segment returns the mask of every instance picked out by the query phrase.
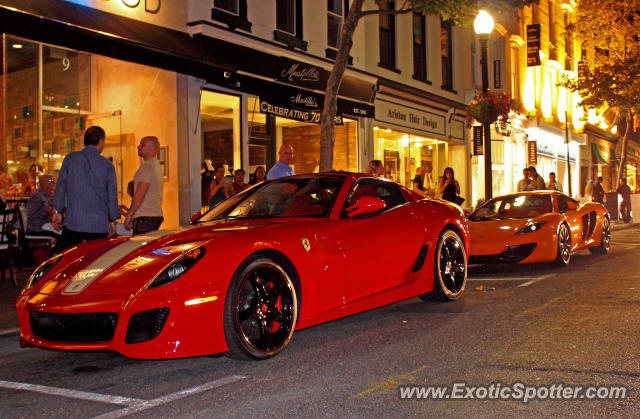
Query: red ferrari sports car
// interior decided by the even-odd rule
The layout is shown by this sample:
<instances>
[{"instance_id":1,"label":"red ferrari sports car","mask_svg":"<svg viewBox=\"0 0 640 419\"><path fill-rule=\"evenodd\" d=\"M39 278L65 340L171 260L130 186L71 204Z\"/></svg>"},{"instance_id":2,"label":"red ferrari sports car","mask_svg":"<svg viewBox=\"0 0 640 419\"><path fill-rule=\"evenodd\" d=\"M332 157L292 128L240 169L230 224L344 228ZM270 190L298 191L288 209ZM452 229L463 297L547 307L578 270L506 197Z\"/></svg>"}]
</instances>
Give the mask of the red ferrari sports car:
<instances>
[{"instance_id":1,"label":"red ferrari sports car","mask_svg":"<svg viewBox=\"0 0 640 419\"><path fill-rule=\"evenodd\" d=\"M452 300L459 298L466 287L468 232L463 213L458 206L439 201L422 199L398 184L357 174L334 172L283 178L259 184L220 203L184 229L84 243L50 259L35 269L17 302L22 345L71 350L112 350L132 358L174 358L226 352L232 357L265 359L276 355L286 347L297 330L416 296Z\"/></svg>"}]
</instances>

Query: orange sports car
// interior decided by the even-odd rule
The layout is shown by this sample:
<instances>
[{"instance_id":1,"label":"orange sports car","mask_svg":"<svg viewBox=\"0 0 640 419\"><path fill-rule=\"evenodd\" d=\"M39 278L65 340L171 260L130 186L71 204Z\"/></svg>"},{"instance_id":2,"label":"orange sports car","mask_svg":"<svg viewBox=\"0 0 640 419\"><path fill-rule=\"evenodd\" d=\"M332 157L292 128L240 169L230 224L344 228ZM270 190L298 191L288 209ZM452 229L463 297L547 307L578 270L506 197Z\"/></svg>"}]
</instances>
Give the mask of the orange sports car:
<instances>
[{"instance_id":1,"label":"orange sports car","mask_svg":"<svg viewBox=\"0 0 640 419\"><path fill-rule=\"evenodd\" d=\"M580 205L577 201L557 191L531 191L496 197L475 210L468 218L470 233L470 263L490 263L494 262L525 263L553 262L562 266L568 265L572 254L579 250L587 248L593 253L607 254L610 247L610 216L602 204L592 202Z\"/></svg>"}]
</instances>

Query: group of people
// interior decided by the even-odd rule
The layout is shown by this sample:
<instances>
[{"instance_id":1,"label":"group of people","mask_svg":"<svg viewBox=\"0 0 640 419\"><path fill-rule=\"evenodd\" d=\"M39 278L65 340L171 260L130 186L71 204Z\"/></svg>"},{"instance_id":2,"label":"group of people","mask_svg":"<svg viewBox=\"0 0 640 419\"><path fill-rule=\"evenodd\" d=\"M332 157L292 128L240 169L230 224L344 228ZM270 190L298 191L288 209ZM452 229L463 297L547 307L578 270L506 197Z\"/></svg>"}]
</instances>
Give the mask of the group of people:
<instances>
[{"instance_id":1,"label":"group of people","mask_svg":"<svg viewBox=\"0 0 640 419\"><path fill-rule=\"evenodd\" d=\"M60 234L52 252L57 253L82 242L109 237L116 234L116 223L124 213L124 226L134 234L142 234L158 229L164 220L162 211L163 171L156 157L160 146L158 138L154 136L147 136L142 138L137 148L138 154L143 160L135 174L132 200L130 206L118 205L116 173L113 164L101 154L105 146L105 132L100 126L92 126L87 129L84 135L84 146L82 150L69 153L64 159L56 183L50 175L40 176L40 187L28 203L28 224L32 229L42 228L42 222L47 220L46 211L52 212L50 219L52 225L60 229ZM29 227L26 233L33 234Z\"/></svg>"},{"instance_id":2,"label":"group of people","mask_svg":"<svg viewBox=\"0 0 640 419\"><path fill-rule=\"evenodd\" d=\"M42 167L34 163L30 165L29 169L22 167L18 168L13 174L14 179L6 172L4 166L0 165L0 190L2 193L3 197L18 198L28 198L37 189L37 185L39 180L39 175L44 172Z\"/></svg>"},{"instance_id":3,"label":"group of people","mask_svg":"<svg viewBox=\"0 0 640 419\"><path fill-rule=\"evenodd\" d=\"M205 160L202 166L201 173L202 201L203 206L207 205L212 207L223 201L227 198L240 192L252 185L263 182L264 180L296 175L291 165L293 161L293 146L284 143L280 148L278 154L278 162L267 173L263 166L258 166L254 171L248 184L244 182L245 172L242 168L233 171L233 176L226 175L226 165L222 164L216 166L214 170L211 170L211 160Z\"/></svg>"},{"instance_id":4,"label":"group of people","mask_svg":"<svg viewBox=\"0 0 640 419\"><path fill-rule=\"evenodd\" d=\"M517 184L517 192L540 190L555 190L563 193L562 185L557 181L555 172L549 172L549 180L546 184L543 178L538 173L534 166L530 166L527 168L523 169L523 177Z\"/></svg>"},{"instance_id":5,"label":"group of people","mask_svg":"<svg viewBox=\"0 0 640 419\"><path fill-rule=\"evenodd\" d=\"M460 186L454 175L454 170L450 167L446 167L440 180L436 192L436 196L440 198L460 205L464 202L464 198L460 197ZM421 196L428 196L428 190L424 185L424 176L422 167L416 168L416 175L413 180L413 190ZM365 172L371 176L384 178L386 173L384 165L381 160L374 159L369 162Z\"/></svg>"}]
</instances>

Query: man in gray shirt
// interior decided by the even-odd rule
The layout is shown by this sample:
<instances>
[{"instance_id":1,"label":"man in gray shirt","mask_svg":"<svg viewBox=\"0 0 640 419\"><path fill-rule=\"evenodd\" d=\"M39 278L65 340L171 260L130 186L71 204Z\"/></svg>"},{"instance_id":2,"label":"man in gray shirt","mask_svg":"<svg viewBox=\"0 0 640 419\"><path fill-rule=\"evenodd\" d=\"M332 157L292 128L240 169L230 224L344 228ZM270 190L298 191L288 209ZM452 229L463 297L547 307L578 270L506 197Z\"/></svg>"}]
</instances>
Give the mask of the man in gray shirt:
<instances>
[{"instance_id":1,"label":"man in gray shirt","mask_svg":"<svg viewBox=\"0 0 640 419\"><path fill-rule=\"evenodd\" d=\"M55 212L52 218L52 223L61 223L63 211L65 215L62 236L53 250L54 254L82 242L97 239L106 238L115 232L115 222L121 215L118 207L116 177L114 166L110 161L101 155L105 145L105 132L100 126L92 126L87 129L84 136L84 150L69 153L63 160L54 194L53 205Z\"/></svg>"}]
</instances>

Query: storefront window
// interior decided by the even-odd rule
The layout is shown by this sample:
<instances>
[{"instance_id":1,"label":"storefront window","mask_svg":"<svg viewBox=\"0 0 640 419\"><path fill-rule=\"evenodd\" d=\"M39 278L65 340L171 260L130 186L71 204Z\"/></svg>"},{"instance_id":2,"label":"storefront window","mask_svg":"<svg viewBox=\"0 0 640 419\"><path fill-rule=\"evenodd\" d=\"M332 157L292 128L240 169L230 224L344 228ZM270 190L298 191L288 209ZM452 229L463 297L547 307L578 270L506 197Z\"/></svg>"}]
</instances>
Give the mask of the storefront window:
<instances>
[{"instance_id":1,"label":"storefront window","mask_svg":"<svg viewBox=\"0 0 640 419\"><path fill-rule=\"evenodd\" d=\"M423 175L423 184L429 196L435 196L438 182L445 168L449 166L448 161L448 146L446 142L414 135L380 127L374 127L374 141L376 158L384 162L386 177L407 187L412 188L417 169L421 166Z\"/></svg>"},{"instance_id":2,"label":"storefront window","mask_svg":"<svg viewBox=\"0 0 640 419\"><path fill-rule=\"evenodd\" d=\"M212 170L219 165L225 165L225 174L230 174L230 170L241 168L240 147L240 97L211 91L203 91L201 101L201 114L203 155L203 169Z\"/></svg>"},{"instance_id":3,"label":"storefront window","mask_svg":"<svg viewBox=\"0 0 640 419\"><path fill-rule=\"evenodd\" d=\"M90 72L90 55L51 46L43 46L43 106L48 107L89 111L91 107Z\"/></svg>"},{"instance_id":4,"label":"storefront window","mask_svg":"<svg viewBox=\"0 0 640 419\"><path fill-rule=\"evenodd\" d=\"M0 172L0 195L11 198L22 198L36 186L37 179L29 175L29 168L36 167L36 173L49 173L56 179L66 154L84 148L84 132L89 126L97 125L105 129L106 137L102 155L113 163L116 173L119 204L130 205L130 198L126 193L126 184L132 179L139 165L136 147L142 136L153 135L158 137L163 151L160 163L163 167L165 182L163 208L166 214L164 227L171 228L177 225L178 204L176 198L177 176L170 174L170 165L177 163L168 155L177 151L176 126L177 121L176 100L176 74L161 69L30 41L4 34L5 40L3 55L7 71L2 74L6 107L1 110L6 136L0 140L0 162L5 162L8 176Z\"/></svg>"},{"instance_id":5,"label":"storefront window","mask_svg":"<svg viewBox=\"0 0 640 419\"><path fill-rule=\"evenodd\" d=\"M294 159L292 165L293 169L297 174L318 172L320 160L320 125L316 123L304 122L275 116L262 113L260 109L260 98L251 95L248 99L249 155L249 164L248 171L252 174L258 166L264 166L267 171L277 162L277 151L282 144L290 144L294 149ZM357 121L347 118L343 118L343 124L335 126L333 168L337 170L358 171Z\"/></svg>"},{"instance_id":6,"label":"storefront window","mask_svg":"<svg viewBox=\"0 0 640 419\"><path fill-rule=\"evenodd\" d=\"M276 117L276 138L278 144L291 144L294 149L294 157L293 168L296 173L310 173L319 171L320 157L320 124L307 123ZM343 117L343 124L335 126L333 165L334 170L357 171L357 122Z\"/></svg>"}]
</instances>

